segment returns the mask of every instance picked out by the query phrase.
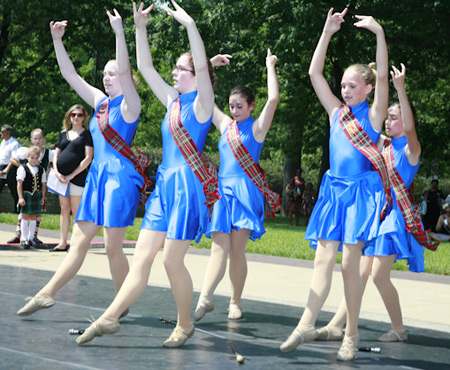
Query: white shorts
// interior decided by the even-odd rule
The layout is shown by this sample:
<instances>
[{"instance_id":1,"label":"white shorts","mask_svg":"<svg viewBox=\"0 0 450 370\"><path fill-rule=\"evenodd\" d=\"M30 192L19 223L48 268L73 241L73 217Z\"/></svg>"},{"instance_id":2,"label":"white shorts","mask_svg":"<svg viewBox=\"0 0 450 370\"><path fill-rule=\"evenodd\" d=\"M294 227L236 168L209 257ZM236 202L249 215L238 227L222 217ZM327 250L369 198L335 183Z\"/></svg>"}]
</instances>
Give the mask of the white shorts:
<instances>
[{"instance_id":1,"label":"white shorts","mask_svg":"<svg viewBox=\"0 0 450 370\"><path fill-rule=\"evenodd\" d=\"M69 195L74 196L81 196L83 191L84 187L79 186L72 183L70 183L69 191Z\"/></svg>"}]
</instances>

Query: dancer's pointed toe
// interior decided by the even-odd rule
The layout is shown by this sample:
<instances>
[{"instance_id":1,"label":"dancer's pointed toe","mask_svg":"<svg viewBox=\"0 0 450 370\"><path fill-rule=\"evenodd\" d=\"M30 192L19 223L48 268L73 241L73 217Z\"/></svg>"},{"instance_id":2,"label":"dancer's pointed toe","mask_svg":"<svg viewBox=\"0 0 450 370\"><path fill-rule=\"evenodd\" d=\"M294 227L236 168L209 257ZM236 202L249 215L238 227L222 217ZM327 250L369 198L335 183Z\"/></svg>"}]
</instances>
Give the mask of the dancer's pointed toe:
<instances>
[{"instance_id":1,"label":"dancer's pointed toe","mask_svg":"<svg viewBox=\"0 0 450 370\"><path fill-rule=\"evenodd\" d=\"M120 330L120 323L117 321L107 324L101 324L97 319L85 330L83 334L76 339L77 344L81 345L88 342L92 340L96 337L105 334L113 334Z\"/></svg>"},{"instance_id":2,"label":"dancer's pointed toe","mask_svg":"<svg viewBox=\"0 0 450 370\"><path fill-rule=\"evenodd\" d=\"M54 298L50 297L45 297L41 298L34 296L36 297L27 297L28 303L23 307L19 310L17 311L17 315L20 316L28 316L39 310L44 309L46 309L52 307L55 303L55 302Z\"/></svg>"}]
</instances>

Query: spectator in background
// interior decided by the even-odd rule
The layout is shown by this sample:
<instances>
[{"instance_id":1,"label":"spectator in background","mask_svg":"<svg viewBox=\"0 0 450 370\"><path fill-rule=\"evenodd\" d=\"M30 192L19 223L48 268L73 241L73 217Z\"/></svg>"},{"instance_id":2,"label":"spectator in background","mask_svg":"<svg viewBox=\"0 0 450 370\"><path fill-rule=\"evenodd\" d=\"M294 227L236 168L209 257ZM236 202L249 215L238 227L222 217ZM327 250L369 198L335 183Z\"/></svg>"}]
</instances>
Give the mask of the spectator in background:
<instances>
[{"instance_id":1,"label":"spectator in background","mask_svg":"<svg viewBox=\"0 0 450 370\"><path fill-rule=\"evenodd\" d=\"M432 233L432 237L434 240L441 241L449 241L450 239L450 204L447 203L443 205L444 213L439 216L437 223L435 227L435 233Z\"/></svg>"},{"instance_id":2,"label":"spectator in background","mask_svg":"<svg viewBox=\"0 0 450 370\"><path fill-rule=\"evenodd\" d=\"M49 163L53 161L54 151L43 147L45 141L45 137L42 129L38 128L31 131L30 138L31 144L39 148L40 152L38 161L39 165L43 167L48 176L48 171ZM27 158L28 148L26 147L21 147L13 153L10 161L17 169L24 163ZM30 245L34 247L43 243L37 237L41 219L41 215L40 213L35 216L36 225L33 237L29 239ZM15 243L20 243L21 237L22 214L19 213L15 236L6 243L10 244ZM45 213L46 200L44 196L44 201L40 211Z\"/></svg>"},{"instance_id":3,"label":"spectator in background","mask_svg":"<svg viewBox=\"0 0 450 370\"><path fill-rule=\"evenodd\" d=\"M305 219L305 226L307 226L309 221L310 216L314 207L316 199L316 193L313 185L310 181L306 186L306 187L302 195L302 214L304 215Z\"/></svg>"},{"instance_id":4,"label":"spectator in background","mask_svg":"<svg viewBox=\"0 0 450 370\"><path fill-rule=\"evenodd\" d=\"M299 218L302 211L302 194L304 190L304 179L301 177L302 171L301 169L297 169L296 174L290 181L286 188L286 192L288 196L288 201L286 209L288 213L289 225L292 226L292 215L295 214L296 222L296 226L299 226Z\"/></svg>"},{"instance_id":5,"label":"spectator in background","mask_svg":"<svg viewBox=\"0 0 450 370\"><path fill-rule=\"evenodd\" d=\"M70 213L75 220L81 200L81 197L85 184L90 164L93 158L93 142L91 134L86 128L85 122L88 122L88 116L84 106L77 104L71 107L65 114L63 121L64 130L60 133L55 150L55 159L53 162L53 167L56 176L61 183L65 184L69 183L69 195L66 197L59 194L59 201L61 210L60 221L60 233L61 239L57 246L50 251L55 252L65 252L69 250L68 240L68 236L70 225Z\"/></svg>"},{"instance_id":6,"label":"spectator in background","mask_svg":"<svg viewBox=\"0 0 450 370\"><path fill-rule=\"evenodd\" d=\"M28 149L26 157L27 163L20 166L17 171L17 188L19 200L18 201L18 208L22 215L21 227L22 233L22 244L25 249L30 249L32 238L33 240L36 223L36 218L41 212L41 207L45 201L46 191L46 170L39 164L40 148L36 146L33 146Z\"/></svg>"},{"instance_id":7,"label":"spectator in background","mask_svg":"<svg viewBox=\"0 0 450 370\"><path fill-rule=\"evenodd\" d=\"M10 162L12 155L20 146L19 142L12 136L14 131L13 127L10 125L3 125L1 129L1 138L3 139L0 145L0 193L1 193L5 184L7 183L14 203L14 209L17 211L16 207L18 202L17 186L16 175L17 171L17 167L13 166Z\"/></svg>"},{"instance_id":8,"label":"spectator in background","mask_svg":"<svg viewBox=\"0 0 450 370\"><path fill-rule=\"evenodd\" d=\"M424 225L425 230L431 229L432 232L435 232L438 219L440 215L445 196L442 191L438 187L439 183L437 179L431 180L431 187L424 192L422 198L427 203L426 212L423 216L422 220Z\"/></svg>"}]
</instances>

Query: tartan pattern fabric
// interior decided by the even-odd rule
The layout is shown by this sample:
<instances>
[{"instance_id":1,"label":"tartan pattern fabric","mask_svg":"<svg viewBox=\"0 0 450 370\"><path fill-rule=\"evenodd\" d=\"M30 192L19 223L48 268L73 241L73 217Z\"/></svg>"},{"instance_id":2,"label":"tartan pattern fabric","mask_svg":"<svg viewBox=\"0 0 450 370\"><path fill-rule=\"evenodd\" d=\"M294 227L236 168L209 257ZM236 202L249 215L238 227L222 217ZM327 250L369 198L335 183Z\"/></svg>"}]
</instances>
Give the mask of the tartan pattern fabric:
<instances>
[{"instance_id":1,"label":"tartan pattern fabric","mask_svg":"<svg viewBox=\"0 0 450 370\"><path fill-rule=\"evenodd\" d=\"M149 196L147 192L148 188L153 184L144 171L148 167L150 160L146 155L135 146L135 153L126 142L109 124L109 107L108 100L105 100L98 109L97 116L97 121L101 132L108 143L115 149L134 164L136 171L144 178L144 182L140 190L140 201L139 205L145 204L145 203Z\"/></svg>"},{"instance_id":2,"label":"tartan pattern fabric","mask_svg":"<svg viewBox=\"0 0 450 370\"><path fill-rule=\"evenodd\" d=\"M270 189L267 183L264 171L254 160L241 140L238 126L236 121L234 119L229 125L227 129L227 141L236 159L241 167L244 171L263 194L267 203L268 203L267 216L275 217L275 213L281 210L281 202L279 194Z\"/></svg>"},{"instance_id":3,"label":"tartan pattern fabric","mask_svg":"<svg viewBox=\"0 0 450 370\"><path fill-rule=\"evenodd\" d=\"M406 228L421 245L430 250L435 251L440 243L438 242L433 242L430 235L430 230L423 230L421 223L421 218L420 209L417 204L413 204L408 191L401 177L395 167L394 160L393 148L391 140L389 139L384 142L383 156L388 170L390 183L395 193L397 203L401 211L406 224Z\"/></svg>"},{"instance_id":4,"label":"tartan pattern fabric","mask_svg":"<svg viewBox=\"0 0 450 370\"><path fill-rule=\"evenodd\" d=\"M173 103L169 112L169 127L173 138L177 146L186 160L189 166L203 185L203 189L206 199L205 205L207 206L211 215L214 203L220 198L218 191L218 178L217 169L209 158L205 154L200 155L199 151L188 132L181 123L181 105L180 100L178 97Z\"/></svg>"},{"instance_id":5,"label":"tartan pattern fabric","mask_svg":"<svg viewBox=\"0 0 450 370\"><path fill-rule=\"evenodd\" d=\"M381 213L381 221L385 218L388 207L392 205L393 200L391 194L389 180L389 176L387 172L387 168L380 150L358 123L358 121L347 105L342 105L339 114L339 124L352 145L371 162L373 166L377 171L379 173L386 196L387 202Z\"/></svg>"},{"instance_id":6,"label":"tartan pattern fabric","mask_svg":"<svg viewBox=\"0 0 450 370\"><path fill-rule=\"evenodd\" d=\"M19 204L17 204L17 209L19 213L32 214L40 214L41 212L41 204L42 194L40 191L36 191L32 193L28 191L23 191L23 197L25 201L25 206L19 206Z\"/></svg>"}]
</instances>

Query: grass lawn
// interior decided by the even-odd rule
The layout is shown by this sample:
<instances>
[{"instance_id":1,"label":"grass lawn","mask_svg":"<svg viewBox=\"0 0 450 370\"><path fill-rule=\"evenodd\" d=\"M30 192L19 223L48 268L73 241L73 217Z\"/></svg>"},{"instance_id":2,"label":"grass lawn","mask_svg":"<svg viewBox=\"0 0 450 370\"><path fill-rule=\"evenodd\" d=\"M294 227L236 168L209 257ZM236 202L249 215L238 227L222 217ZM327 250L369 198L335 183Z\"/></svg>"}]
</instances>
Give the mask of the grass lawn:
<instances>
[{"instance_id":1,"label":"grass lawn","mask_svg":"<svg viewBox=\"0 0 450 370\"><path fill-rule=\"evenodd\" d=\"M278 216L274 219L266 219L265 226L267 232L263 235L261 239L254 242L249 240L246 252L269 255L310 260L314 260L314 250L309 247L308 241L303 239L306 227L291 227L289 226L287 217ZM425 264L426 272L441 275L447 275L450 270L450 243L446 242L441 244L435 252L425 250ZM41 229L59 230L59 215L49 214L44 214L42 218ZM125 238L128 240L137 240L140 226L142 218L136 218L135 225L128 228ZM16 224L18 215L9 213L0 213L0 223L12 224ZM209 249L211 244L211 240L203 236L199 243L193 245L199 248ZM406 261L402 260L395 263L392 269L399 270L408 270ZM341 253L338 253L337 263L341 263ZM299 223L304 224L303 218ZM102 235L101 231L98 235Z\"/></svg>"}]
</instances>

